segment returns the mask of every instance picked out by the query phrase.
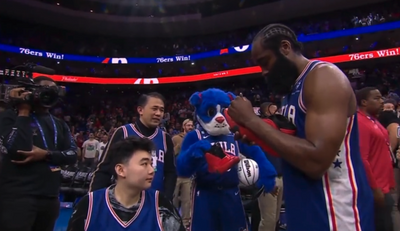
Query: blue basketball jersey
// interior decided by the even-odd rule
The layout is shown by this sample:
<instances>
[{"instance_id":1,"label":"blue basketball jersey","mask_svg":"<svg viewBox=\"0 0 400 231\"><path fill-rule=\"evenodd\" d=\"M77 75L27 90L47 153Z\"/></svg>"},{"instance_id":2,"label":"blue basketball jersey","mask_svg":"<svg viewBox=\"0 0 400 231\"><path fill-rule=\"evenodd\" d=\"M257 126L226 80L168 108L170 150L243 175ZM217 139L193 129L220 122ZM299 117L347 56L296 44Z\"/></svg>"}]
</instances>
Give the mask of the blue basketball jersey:
<instances>
[{"instance_id":1,"label":"blue basketball jersey","mask_svg":"<svg viewBox=\"0 0 400 231\"><path fill-rule=\"evenodd\" d=\"M155 131L151 136L147 137L140 133L133 124L128 124L123 126L124 137L135 136L151 139L157 148L152 153L152 164L155 170L155 173L151 188L156 190L163 191L164 187L164 157L167 150L166 139L166 133L158 128Z\"/></svg>"},{"instance_id":2,"label":"blue basketball jersey","mask_svg":"<svg viewBox=\"0 0 400 231\"><path fill-rule=\"evenodd\" d=\"M233 188L238 186L239 182L237 170L237 166L236 165L226 172L222 174L211 173L207 170L208 166L205 160L201 169L197 170L195 177L196 186L199 188ZM218 136L211 136L205 131L201 128L195 130L197 134L199 140L206 140L213 144L218 142L225 153L231 155L239 156L239 150L238 143L234 139L233 134Z\"/></svg>"},{"instance_id":3,"label":"blue basketball jersey","mask_svg":"<svg viewBox=\"0 0 400 231\"><path fill-rule=\"evenodd\" d=\"M347 124L347 128L343 142L331 166L325 174L320 180L315 180L310 178L287 162L283 161L284 197L286 208L288 230L305 231L315 230L322 231L365 231L374 230L373 204L372 193L367 180L362 160L360 155L358 129L356 112L352 117L348 118ZM297 128L297 136L300 138L305 138L305 125L307 109L304 103L302 94L305 79L310 71L323 62L317 61L312 61L305 68L297 80L294 86L291 94L284 97L282 103L282 114L288 118Z\"/></svg>"},{"instance_id":4,"label":"blue basketball jersey","mask_svg":"<svg viewBox=\"0 0 400 231\"><path fill-rule=\"evenodd\" d=\"M163 231L158 205L159 191L153 190L143 190L141 196L141 203L135 215L128 221L122 221L115 212L109 200L108 192L109 188L97 190L88 194L89 198L89 206L86 220L85 221L85 231L158 231Z\"/></svg>"}]
</instances>

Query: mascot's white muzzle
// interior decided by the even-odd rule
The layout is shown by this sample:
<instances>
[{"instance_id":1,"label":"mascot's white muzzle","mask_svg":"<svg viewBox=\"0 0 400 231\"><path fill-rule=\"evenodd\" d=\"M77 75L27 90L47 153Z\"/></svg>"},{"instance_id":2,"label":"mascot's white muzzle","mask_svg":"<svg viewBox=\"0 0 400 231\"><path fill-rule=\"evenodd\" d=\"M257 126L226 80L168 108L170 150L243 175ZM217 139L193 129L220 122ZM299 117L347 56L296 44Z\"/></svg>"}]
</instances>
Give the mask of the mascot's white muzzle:
<instances>
[{"instance_id":1,"label":"mascot's white muzzle","mask_svg":"<svg viewBox=\"0 0 400 231\"><path fill-rule=\"evenodd\" d=\"M230 134L229 125L226 120L222 113L218 112L211 120L209 123L206 123L199 118L200 117L197 118L200 124L207 133L213 136L226 135Z\"/></svg>"}]
</instances>

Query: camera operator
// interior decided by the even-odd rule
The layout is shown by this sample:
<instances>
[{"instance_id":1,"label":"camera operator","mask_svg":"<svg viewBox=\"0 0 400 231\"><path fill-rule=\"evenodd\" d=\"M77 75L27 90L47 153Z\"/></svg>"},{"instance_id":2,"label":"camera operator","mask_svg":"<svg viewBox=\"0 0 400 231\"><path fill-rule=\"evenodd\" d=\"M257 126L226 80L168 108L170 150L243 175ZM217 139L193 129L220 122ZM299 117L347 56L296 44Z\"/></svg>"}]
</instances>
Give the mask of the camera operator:
<instances>
[{"instance_id":1,"label":"camera operator","mask_svg":"<svg viewBox=\"0 0 400 231\"><path fill-rule=\"evenodd\" d=\"M34 79L35 86L26 88L15 88L10 91L10 98L15 104L15 110L8 110L2 113L0 120L0 133L3 143L2 154L3 158L0 170L0 231L52 231L59 213L59 206L60 170L59 166L73 164L77 161L76 145L65 122L56 118L49 113L49 108L59 100L58 94L60 90L54 81L47 77L41 76Z\"/></svg>"}]
</instances>

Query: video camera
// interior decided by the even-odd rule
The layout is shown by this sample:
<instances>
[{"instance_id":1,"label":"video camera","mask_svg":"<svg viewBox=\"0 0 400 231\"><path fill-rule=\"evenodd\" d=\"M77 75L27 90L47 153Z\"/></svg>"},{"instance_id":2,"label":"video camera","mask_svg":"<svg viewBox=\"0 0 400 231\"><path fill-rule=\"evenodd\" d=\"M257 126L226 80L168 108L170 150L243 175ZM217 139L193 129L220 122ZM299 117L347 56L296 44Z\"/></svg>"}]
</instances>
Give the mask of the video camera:
<instances>
[{"instance_id":1,"label":"video camera","mask_svg":"<svg viewBox=\"0 0 400 231\"><path fill-rule=\"evenodd\" d=\"M33 79L32 73L35 72L51 75L55 72L53 69L48 68L34 64L30 63L18 66L17 66L10 70L5 70L0 74L4 75L0 90L0 99L7 103L11 103L15 105L20 103L23 101L16 100L10 97L10 91L15 88L25 88L25 91L28 91L32 93L26 99L22 100L31 104L38 104L43 107L49 108L57 104L61 98L65 96L65 87L61 86L44 86L36 84ZM4 79L11 76L11 80L16 84L5 84Z\"/></svg>"}]
</instances>

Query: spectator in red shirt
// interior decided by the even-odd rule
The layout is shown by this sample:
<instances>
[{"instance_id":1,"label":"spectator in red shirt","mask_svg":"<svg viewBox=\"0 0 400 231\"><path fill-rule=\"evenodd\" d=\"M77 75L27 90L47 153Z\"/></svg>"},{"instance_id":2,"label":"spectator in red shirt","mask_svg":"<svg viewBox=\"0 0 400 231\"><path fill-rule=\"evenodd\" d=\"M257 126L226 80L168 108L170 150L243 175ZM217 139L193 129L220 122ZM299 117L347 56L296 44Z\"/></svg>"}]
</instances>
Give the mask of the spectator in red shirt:
<instances>
[{"instance_id":1,"label":"spectator in red shirt","mask_svg":"<svg viewBox=\"0 0 400 231\"><path fill-rule=\"evenodd\" d=\"M376 230L383 231L393 231L393 224L391 214L394 204L394 200L389 191L394 188L393 161L393 156L390 147L389 135L386 129L376 119L383 107L383 101L382 96L379 90L371 87L367 87L360 90L356 93L358 106L359 108L357 113L360 139L360 150L369 183L373 191L375 203L375 222Z\"/></svg>"}]
</instances>

